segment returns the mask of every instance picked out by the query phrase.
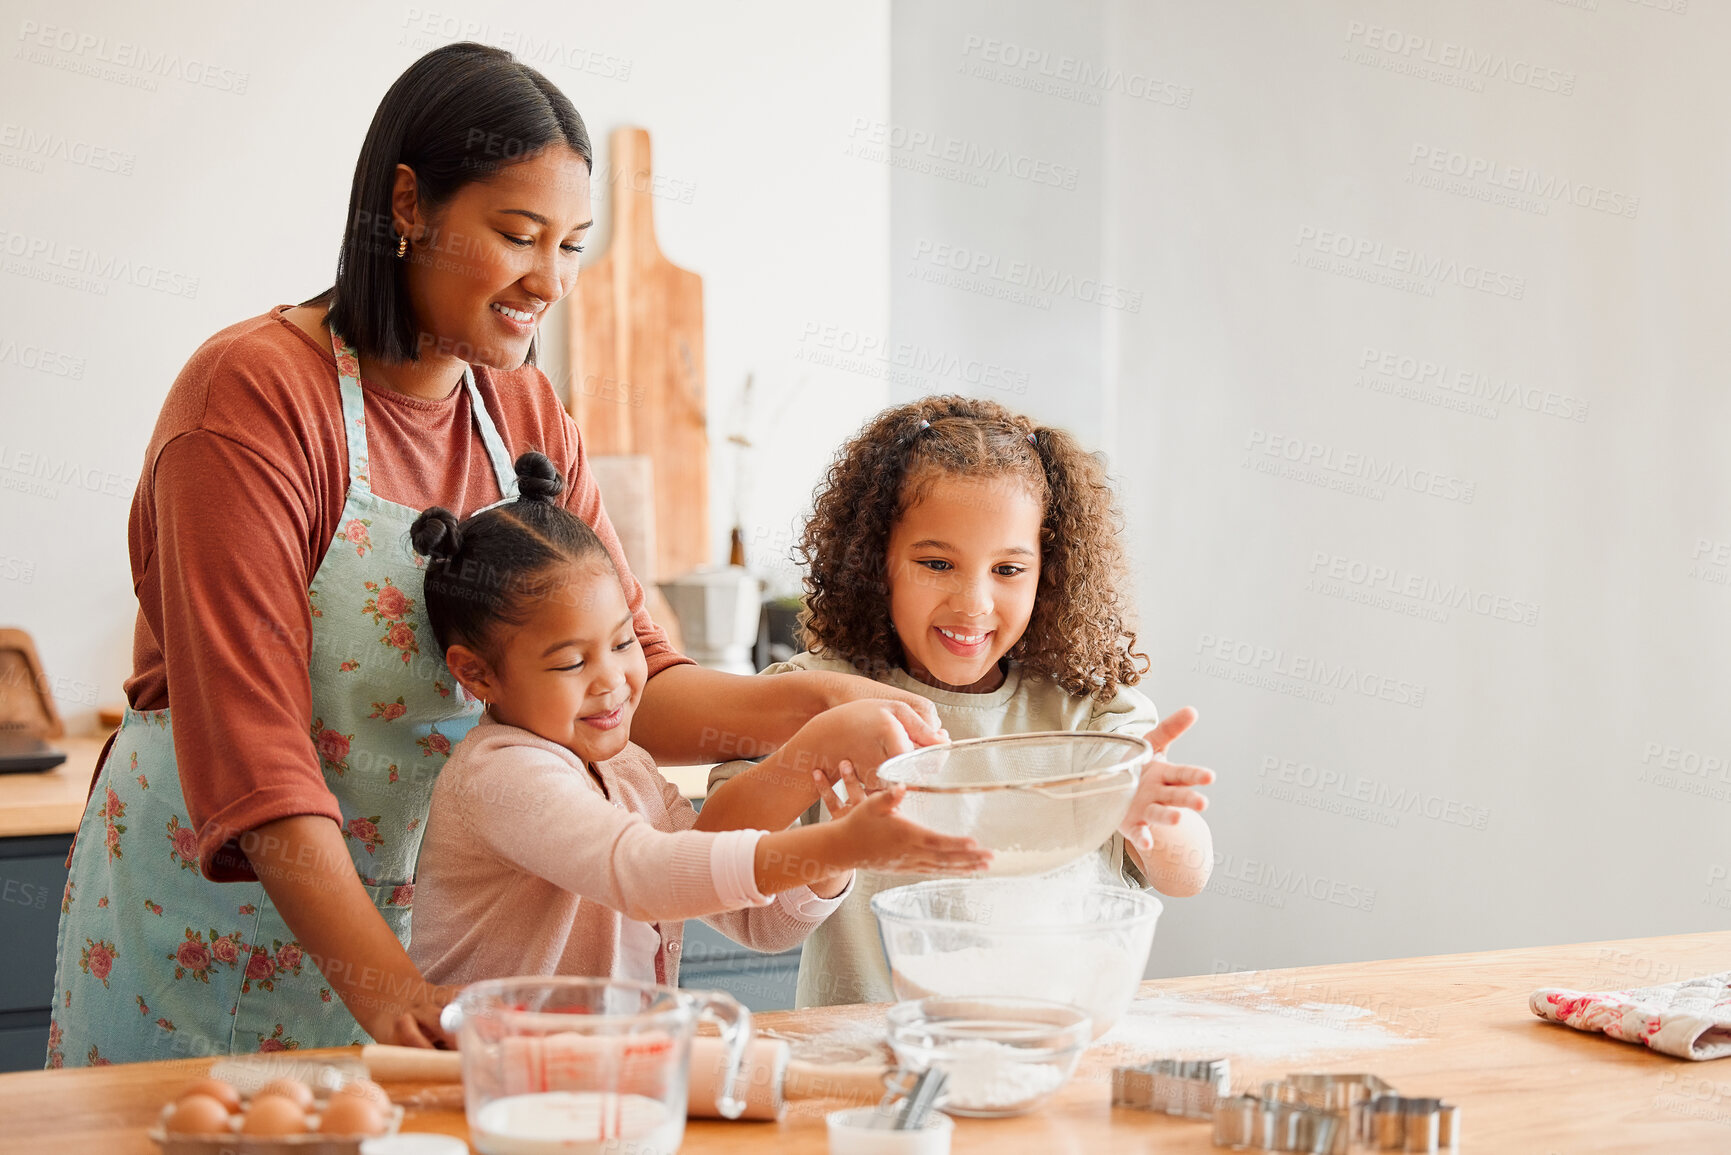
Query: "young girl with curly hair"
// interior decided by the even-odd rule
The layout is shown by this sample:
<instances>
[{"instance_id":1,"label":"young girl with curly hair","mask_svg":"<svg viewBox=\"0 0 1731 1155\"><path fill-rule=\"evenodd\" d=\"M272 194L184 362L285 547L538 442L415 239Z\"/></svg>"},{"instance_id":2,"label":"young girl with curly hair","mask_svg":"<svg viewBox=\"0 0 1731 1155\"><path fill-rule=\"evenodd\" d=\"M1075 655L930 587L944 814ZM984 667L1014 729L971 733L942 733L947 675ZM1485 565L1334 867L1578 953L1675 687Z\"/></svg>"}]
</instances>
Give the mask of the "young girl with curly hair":
<instances>
[{"instance_id":1,"label":"young girl with curly hair","mask_svg":"<svg viewBox=\"0 0 1731 1155\"><path fill-rule=\"evenodd\" d=\"M1134 648L1120 520L1102 465L1062 429L1039 425L990 401L943 395L892 408L871 421L839 453L819 490L798 551L808 568L803 626L806 651L767 671L816 670L856 673L931 699L949 737L960 739L1050 730L1117 732L1146 737L1156 750L1118 835L1101 848L1101 863L1112 876L1133 886L1144 880L1166 895L1193 895L1207 882L1213 849L1198 787L1214 780L1211 770L1166 762L1160 753L1196 720L1188 706L1162 721L1148 698L1134 688L1148 660ZM869 902L874 892L909 881L892 873L861 871L847 900L810 938L801 957L797 1002L799 1006L894 999ZM722 822L733 807L754 807L758 820L795 820L810 796L792 791L781 801L765 798L766 770L732 781L750 762L717 766L703 815Z\"/></svg>"}]
</instances>

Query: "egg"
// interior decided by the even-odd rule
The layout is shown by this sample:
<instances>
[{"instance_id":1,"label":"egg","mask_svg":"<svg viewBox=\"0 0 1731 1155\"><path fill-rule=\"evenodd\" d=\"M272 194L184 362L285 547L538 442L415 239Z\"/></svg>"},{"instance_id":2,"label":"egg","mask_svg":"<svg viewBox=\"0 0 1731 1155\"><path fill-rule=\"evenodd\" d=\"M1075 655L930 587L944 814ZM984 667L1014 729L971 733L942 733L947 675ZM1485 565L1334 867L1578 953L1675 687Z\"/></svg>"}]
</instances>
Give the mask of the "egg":
<instances>
[{"instance_id":1,"label":"egg","mask_svg":"<svg viewBox=\"0 0 1731 1155\"><path fill-rule=\"evenodd\" d=\"M261 1093L253 1099L242 1121L240 1131L245 1134L264 1136L284 1136L302 1134L308 1130L306 1111L300 1104L282 1095Z\"/></svg>"},{"instance_id":2,"label":"egg","mask_svg":"<svg viewBox=\"0 0 1731 1155\"><path fill-rule=\"evenodd\" d=\"M380 1113L368 1099L352 1094L331 1096L319 1124L318 1130L321 1134L350 1136L363 1135L375 1135L383 1130L384 1123Z\"/></svg>"},{"instance_id":3,"label":"egg","mask_svg":"<svg viewBox=\"0 0 1731 1155\"><path fill-rule=\"evenodd\" d=\"M238 1091L230 1084L218 1079L205 1079L192 1084L182 1092L181 1099L194 1094L206 1096L221 1102L230 1114L240 1113L241 1101Z\"/></svg>"},{"instance_id":4,"label":"egg","mask_svg":"<svg viewBox=\"0 0 1731 1155\"><path fill-rule=\"evenodd\" d=\"M314 1099L311 1089L302 1081L291 1078L278 1078L264 1084L258 1091L257 1095L278 1095L292 1100L300 1105L303 1110L310 1109Z\"/></svg>"},{"instance_id":5,"label":"egg","mask_svg":"<svg viewBox=\"0 0 1731 1155\"><path fill-rule=\"evenodd\" d=\"M190 1092L178 1100L164 1125L167 1133L202 1134L225 1133L230 1131L229 1113L223 1102L210 1095Z\"/></svg>"},{"instance_id":6,"label":"egg","mask_svg":"<svg viewBox=\"0 0 1731 1155\"><path fill-rule=\"evenodd\" d=\"M356 1079L345 1083L336 1091L335 1095L357 1097L369 1102L381 1113L388 1113L392 1108L392 1103L386 1091L378 1083L365 1079Z\"/></svg>"}]
</instances>

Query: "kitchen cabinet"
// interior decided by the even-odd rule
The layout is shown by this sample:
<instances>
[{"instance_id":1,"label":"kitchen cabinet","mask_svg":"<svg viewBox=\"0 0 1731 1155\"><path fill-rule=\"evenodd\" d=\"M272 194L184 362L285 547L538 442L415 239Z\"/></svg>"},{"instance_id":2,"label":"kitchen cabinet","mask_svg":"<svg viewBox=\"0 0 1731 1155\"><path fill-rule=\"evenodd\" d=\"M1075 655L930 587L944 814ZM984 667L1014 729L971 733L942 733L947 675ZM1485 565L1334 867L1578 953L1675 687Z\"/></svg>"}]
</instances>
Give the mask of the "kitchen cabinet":
<instances>
[{"instance_id":1,"label":"kitchen cabinet","mask_svg":"<svg viewBox=\"0 0 1731 1155\"><path fill-rule=\"evenodd\" d=\"M775 954L757 953L694 918L685 922L679 985L685 989L723 990L755 1013L793 1008L801 948ZM700 811L709 767L663 769L663 774L673 780Z\"/></svg>"},{"instance_id":2,"label":"kitchen cabinet","mask_svg":"<svg viewBox=\"0 0 1731 1155\"><path fill-rule=\"evenodd\" d=\"M46 1054L50 1011L53 994L57 934L61 899L67 876L66 859L72 840L70 834L0 838L0 1072L42 1068Z\"/></svg>"}]
</instances>

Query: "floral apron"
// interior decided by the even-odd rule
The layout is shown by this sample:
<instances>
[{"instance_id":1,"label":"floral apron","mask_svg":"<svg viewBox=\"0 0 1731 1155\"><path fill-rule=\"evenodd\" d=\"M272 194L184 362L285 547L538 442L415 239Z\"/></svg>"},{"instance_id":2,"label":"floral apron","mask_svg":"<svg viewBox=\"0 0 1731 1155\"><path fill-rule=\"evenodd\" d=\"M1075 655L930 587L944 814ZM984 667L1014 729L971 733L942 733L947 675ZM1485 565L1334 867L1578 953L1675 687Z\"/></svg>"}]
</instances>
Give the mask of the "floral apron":
<instances>
[{"instance_id":1,"label":"floral apron","mask_svg":"<svg viewBox=\"0 0 1731 1155\"><path fill-rule=\"evenodd\" d=\"M127 711L109 749L75 838L59 930L58 963L47 1067L353 1044L368 1039L313 960L305 956L259 882L215 883L203 877L177 770L170 710ZM407 944L415 865L435 779L451 748L476 722L482 706L458 689L435 645L423 607L422 564L408 540L418 510L379 499L370 490L363 396L355 351L333 333L347 441L349 482L339 530L310 585L312 742L342 814L344 839L367 894L400 940ZM478 430L506 501L516 496L515 468L467 369L464 381Z\"/></svg>"}]
</instances>

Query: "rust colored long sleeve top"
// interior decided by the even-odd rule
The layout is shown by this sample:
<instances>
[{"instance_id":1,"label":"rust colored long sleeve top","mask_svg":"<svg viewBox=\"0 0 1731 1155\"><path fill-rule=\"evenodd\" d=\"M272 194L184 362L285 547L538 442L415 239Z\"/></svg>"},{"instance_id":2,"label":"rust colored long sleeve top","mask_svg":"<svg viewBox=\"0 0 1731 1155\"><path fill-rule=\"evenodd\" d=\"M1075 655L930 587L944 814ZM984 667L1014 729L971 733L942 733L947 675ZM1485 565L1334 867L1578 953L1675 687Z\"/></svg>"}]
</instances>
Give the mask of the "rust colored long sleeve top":
<instances>
[{"instance_id":1,"label":"rust colored long sleeve top","mask_svg":"<svg viewBox=\"0 0 1731 1155\"><path fill-rule=\"evenodd\" d=\"M171 708L177 763L204 874L216 880L253 877L243 855L219 852L238 834L283 817L310 813L342 821L311 742L311 616L306 592L337 530L347 490L347 453L334 355L286 317L283 305L216 333L195 352L168 392L147 450L129 520L130 561L139 606L127 698L134 710ZM459 383L441 400L418 399L366 383L362 364L372 489L382 499L418 508L443 504L461 517L498 499L498 484L475 427L468 391ZM533 449L550 456L567 478L564 505L596 530L619 571L652 676L683 661L648 613L586 462L579 432L540 370L526 365L508 373L475 366L477 388L512 457Z\"/></svg>"}]
</instances>

